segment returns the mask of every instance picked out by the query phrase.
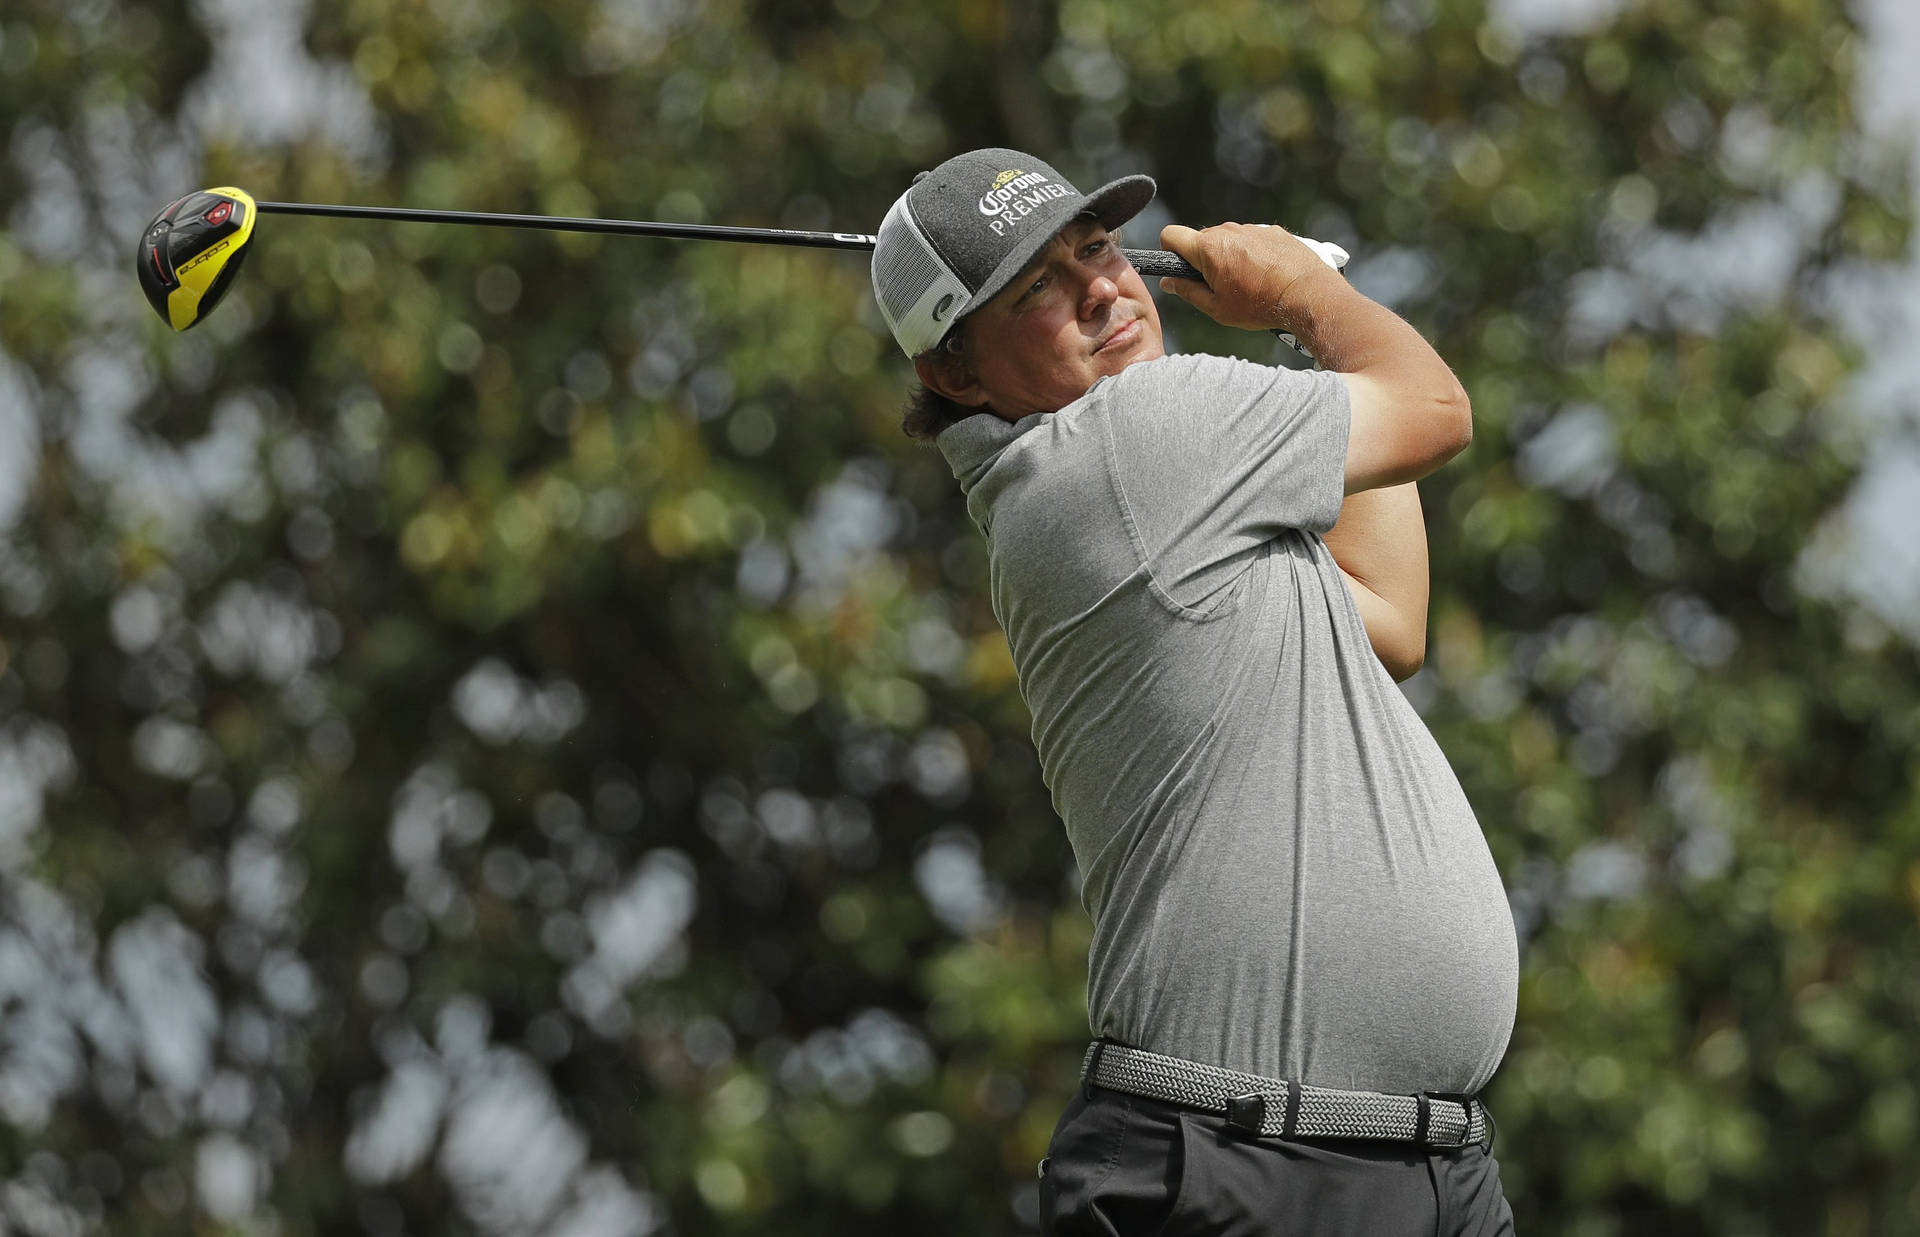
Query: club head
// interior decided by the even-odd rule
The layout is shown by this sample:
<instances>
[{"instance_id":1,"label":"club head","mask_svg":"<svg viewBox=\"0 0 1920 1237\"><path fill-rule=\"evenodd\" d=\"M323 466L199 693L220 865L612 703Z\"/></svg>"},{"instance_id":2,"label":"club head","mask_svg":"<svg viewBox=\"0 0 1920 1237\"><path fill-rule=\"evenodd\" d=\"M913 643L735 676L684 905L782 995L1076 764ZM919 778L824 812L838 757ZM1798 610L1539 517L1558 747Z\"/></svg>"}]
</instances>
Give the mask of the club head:
<instances>
[{"instance_id":1,"label":"club head","mask_svg":"<svg viewBox=\"0 0 1920 1237\"><path fill-rule=\"evenodd\" d=\"M157 313L176 331L184 331L206 317L229 290L250 245L257 212L253 198L238 188L222 187L193 192L171 203L154 218L140 237L136 257L137 272L143 291Z\"/></svg>"}]
</instances>

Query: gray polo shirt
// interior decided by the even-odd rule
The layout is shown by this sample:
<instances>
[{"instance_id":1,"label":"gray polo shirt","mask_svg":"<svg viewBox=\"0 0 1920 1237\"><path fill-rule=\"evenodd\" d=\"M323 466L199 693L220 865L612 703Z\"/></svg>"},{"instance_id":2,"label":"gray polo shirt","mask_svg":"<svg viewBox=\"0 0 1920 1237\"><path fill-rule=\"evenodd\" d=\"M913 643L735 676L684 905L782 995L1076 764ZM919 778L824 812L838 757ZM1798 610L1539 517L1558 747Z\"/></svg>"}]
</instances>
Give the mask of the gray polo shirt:
<instances>
[{"instance_id":1,"label":"gray polo shirt","mask_svg":"<svg viewBox=\"0 0 1920 1237\"><path fill-rule=\"evenodd\" d=\"M1502 885L1469 803L1434 739L1374 655L1352 598L1321 538L1341 510L1349 405L1340 378L1196 354L1131 365L1061 411L1009 422L976 414L938 439L990 548L991 602L1009 640L1043 772L1079 863L1095 928L1090 960L1089 1016L1096 1033L1166 1054L1314 1085L1393 1092L1478 1092L1504 1054L1515 1012L1518 946Z\"/></svg>"}]
</instances>

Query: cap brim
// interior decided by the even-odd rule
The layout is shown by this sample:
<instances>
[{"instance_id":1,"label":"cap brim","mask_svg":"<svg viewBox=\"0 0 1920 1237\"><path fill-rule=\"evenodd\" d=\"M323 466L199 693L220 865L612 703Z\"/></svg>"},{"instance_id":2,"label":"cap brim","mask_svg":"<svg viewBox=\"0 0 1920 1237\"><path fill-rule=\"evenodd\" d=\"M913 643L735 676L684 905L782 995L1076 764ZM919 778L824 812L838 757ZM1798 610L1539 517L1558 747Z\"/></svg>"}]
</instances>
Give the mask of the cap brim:
<instances>
[{"instance_id":1,"label":"cap brim","mask_svg":"<svg viewBox=\"0 0 1920 1237\"><path fill-rule=\"evenodd\" d=\"M1007 254L981 286L953 316L955 323L982 307L998 294L1041 253L1066 226L1082 214L1090 212L1108 229L1117 228L1138 214L1155 196L1157 185L1150 176L1136 174L1119 178L1082 197L1060 200L1056 218L1049 227L1036 228L1028 242L1016 246Z\"/></svg>"}]
</instances>

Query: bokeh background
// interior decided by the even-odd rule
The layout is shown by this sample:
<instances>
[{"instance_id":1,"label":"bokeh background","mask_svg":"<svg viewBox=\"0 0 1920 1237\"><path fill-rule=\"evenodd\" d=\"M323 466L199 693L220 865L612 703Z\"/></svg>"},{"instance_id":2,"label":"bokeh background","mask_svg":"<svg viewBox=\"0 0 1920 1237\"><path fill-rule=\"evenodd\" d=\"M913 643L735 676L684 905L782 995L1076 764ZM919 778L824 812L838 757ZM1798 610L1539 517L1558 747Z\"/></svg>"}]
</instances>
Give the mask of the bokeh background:
<instances>
[{"instance_id":1,"label":"bokeh background","mask_svg":"<svg viewBox=\"0 0 1920 1237\"><path fill-rule=\"evenodd\" d=\"M1920 1233L1920 624L1911 173L1920 23L1903 1L1478 0L930 0L12 0L0 22L0 1231L33 1234L1018 1233L1036 1220L1034 1170L1081 1056L1087 921L983 583L983 553L941 459L898 432L908 372L874 310L859 254L266 217L239 285L211 320L177 337L151 315L131 274L134 239L160 206L196 186L235 183L262 197L872 231L912 172L982 143L1040 152L1082 182L1145 169L1163 190L1128 242L1151 246L1163 222L1278 221L1353 249L1352 279L1417 322L1461 373L1479 416L1474 448L1424 485L1435 576L1428 666L1407 685L1475 802L1510 891L1525 954L1517 1033L1491 1094L1509 1196L1527 1234L1869 1234ZM1165 307L1175 345L1284 362L1278 344Z\"/></svg>"}]
</instances>

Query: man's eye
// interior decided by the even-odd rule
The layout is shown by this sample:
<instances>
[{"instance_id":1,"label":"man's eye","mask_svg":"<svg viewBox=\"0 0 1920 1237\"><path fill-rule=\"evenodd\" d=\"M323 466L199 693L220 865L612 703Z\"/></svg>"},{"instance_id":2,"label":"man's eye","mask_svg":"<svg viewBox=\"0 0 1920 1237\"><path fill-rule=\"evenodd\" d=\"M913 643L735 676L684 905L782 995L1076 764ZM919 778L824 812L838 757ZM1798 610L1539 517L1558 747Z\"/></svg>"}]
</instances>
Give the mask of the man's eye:
<instances>
[{"instance_id":1,"label":"man's eye","mask_svg":"<svg viewBox=\"0 0 1920 1237\"><path fill-rule=\"evenodd\" d=\"M1048 282L1046 278L1042 277L1034 281L1027 290L1028 295L1036 294L1044 290Z\"/></svg>"},{"instance_id":2,"label":"man's eye","mask_svg":"<svg viewBox=\"0 0 1920 1237\"><path fill-rule=\"evenodd\" d=\"M1108 247L1108 241L1103 238L1089 243L1084 251L1089 257L1103 252Z\"/></svg>"}]
</instances>

